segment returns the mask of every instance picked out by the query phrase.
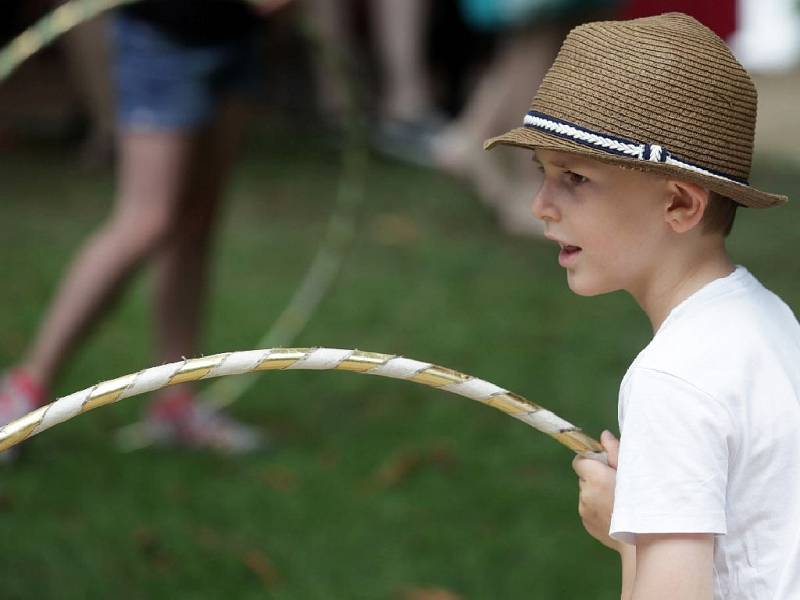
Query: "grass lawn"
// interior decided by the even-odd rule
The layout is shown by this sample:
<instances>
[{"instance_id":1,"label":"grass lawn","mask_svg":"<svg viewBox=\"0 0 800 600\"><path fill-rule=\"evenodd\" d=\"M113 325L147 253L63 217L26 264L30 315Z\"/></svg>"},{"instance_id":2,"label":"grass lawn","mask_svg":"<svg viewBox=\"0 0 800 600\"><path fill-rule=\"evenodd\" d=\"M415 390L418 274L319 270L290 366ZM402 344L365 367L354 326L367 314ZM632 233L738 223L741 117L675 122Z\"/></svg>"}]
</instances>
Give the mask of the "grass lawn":
<instances>
[{"instance_id":1,"label":"grass lawn","mask_svg":"<svg viewBox=\"0 0 800 600\"><path fill-rule=\"evenodd\" d=\"M461 599L618 598L617 559L584 533L576 514L576 485L569 450L504 414L454 396L404 382L339 373L268 373L232 410L237 416L270 430L272 451L238 460L178 451L151 450L122 455L113 448L113 431L138 416L146 400L137 397L77 418L36 438L22 462L0 472L0 576L2 598L200 598L351 599L410 598L415 588L441 588ZM649 338L648 324L631 299L621 293L587 300L570 294L552 245L502 236L487 211L461 186L438 174L376 159L372 164L355 247L339 282L295 345L344 347L399 354L465 371L532 398L595 435L616 423L616 388L628 364ZM251 348L286 302L312 258L330 210L337 173L336 148L326 143L303 143L279 129L261 128L252 139L236 173L220 238L204 354ZM0 163L0 364L11 364L26 345L70 256L105 214L114 188L111 174L81 172L65 148L31 147L4 154ZM149 331L148 285L143 275L70 364L56 391L61 395L153 364ZM796 245L800 211L797 204L775 211L741 211L731 244L734 256L795 308L800 307L800 266ZM756 186L800 197L800 177L779 162L758 164Z\"/></svg>"}]
</instances>

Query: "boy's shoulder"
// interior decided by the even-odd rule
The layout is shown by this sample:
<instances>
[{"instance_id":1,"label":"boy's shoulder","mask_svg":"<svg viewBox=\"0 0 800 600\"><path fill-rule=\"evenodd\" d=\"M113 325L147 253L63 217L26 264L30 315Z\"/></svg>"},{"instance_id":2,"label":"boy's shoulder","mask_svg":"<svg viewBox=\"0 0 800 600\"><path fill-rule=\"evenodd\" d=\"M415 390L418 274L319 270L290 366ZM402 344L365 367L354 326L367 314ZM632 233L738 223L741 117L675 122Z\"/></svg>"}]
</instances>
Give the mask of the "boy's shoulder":
<instances>
[{"instance_id":1,"label":"boy's shoulder","mask_svg":"<svg viewBox=\"0 0 800 600\"><path fill-rule=\"evenodd\" d=\"M796 365L800 363L800 325L789 307L776 295L766 288L742 266L729 276L713 282L689 298L674 309L652 340L631 365L631 370L645 369L676 376L715 396L727 395L726 390L743 390L754 376L784 377L788 380L800 379Z\"/></svg>"}]
</instances>

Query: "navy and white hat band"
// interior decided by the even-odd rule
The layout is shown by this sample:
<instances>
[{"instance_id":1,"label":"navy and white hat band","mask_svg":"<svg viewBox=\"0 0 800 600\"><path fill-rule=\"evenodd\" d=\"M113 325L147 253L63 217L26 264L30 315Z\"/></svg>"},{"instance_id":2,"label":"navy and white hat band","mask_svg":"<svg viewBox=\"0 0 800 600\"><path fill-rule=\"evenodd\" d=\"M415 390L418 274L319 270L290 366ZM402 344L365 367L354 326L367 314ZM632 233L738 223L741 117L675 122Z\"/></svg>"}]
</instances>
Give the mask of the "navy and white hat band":
<instances>
[{"instance_id":1,"label":"navy and white hat band","mask_svg":"<svg viewBox=\"0 0 800 600\"><path fill-rule=\"evenodd\" d=\"M735 177L702 167L672 155L667 149L660 145L641 143L623 138L596 132L570 122L535 111L529 111L525 117L523 125L527 128L539 130L609 154L633 158L641 161L661 163L678 167L696 173L743 185L749 185L748 180Z\"/></svg>"}]
</instances>

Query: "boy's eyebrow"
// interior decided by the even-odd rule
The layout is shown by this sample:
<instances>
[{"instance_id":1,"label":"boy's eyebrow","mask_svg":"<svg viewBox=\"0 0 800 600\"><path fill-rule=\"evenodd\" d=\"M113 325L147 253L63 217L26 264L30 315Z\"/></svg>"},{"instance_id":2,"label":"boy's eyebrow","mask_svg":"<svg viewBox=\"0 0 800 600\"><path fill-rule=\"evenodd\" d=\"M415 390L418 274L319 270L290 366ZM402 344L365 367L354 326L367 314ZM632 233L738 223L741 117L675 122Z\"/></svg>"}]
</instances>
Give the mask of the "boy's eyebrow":
<instances>
[{"instance_id":1,"label":"boy's eyebrow","mask_svg":"<svg viewBox=\"0 0 800 600\"><path fill-rule=\"evenodd\" d=\"M573 168L580 168L589 166L586 160L576 156L567 154L567 155L555 157L548 163L555 167L566 170L569 170Z\"/></svg>"},{"instance_id":2,"label":"boy's eyebrow","mask_svg":"<svg viewBox=\"0 0 800 600\"><path fill-rule=\"evenodd\" d=\"M568 161L563 161L559 159L548 161L548 164L558 168L565 169L569 169ZM544 169L544 165L534 153L532 160L535 164Z\"/></svg>"}]
</instances>

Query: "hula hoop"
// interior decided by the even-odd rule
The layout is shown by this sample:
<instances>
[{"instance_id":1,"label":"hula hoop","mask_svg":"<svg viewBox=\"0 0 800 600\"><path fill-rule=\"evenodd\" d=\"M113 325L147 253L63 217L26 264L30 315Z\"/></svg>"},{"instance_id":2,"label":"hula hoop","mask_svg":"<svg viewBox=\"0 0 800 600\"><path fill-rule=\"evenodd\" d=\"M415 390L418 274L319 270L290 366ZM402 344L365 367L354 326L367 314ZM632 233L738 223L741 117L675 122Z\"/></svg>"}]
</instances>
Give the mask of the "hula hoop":
<instances>
[{"instance_id":1,"label":"hula hoop","mask_svg":"<svg viewBox=\"0 0 800 600\"><path fill-rule=\"evenodd\" d=\"M24 62L31 56L71 29L87 21L104 12L120 6L138 1L139 0L70 0L46 15L11 41L7 46L0 51L0 82L6 79Z\"/></svg>"},{"instance_id":2,"label":"hula hoop","mask_svg":"<svg viewBox=\"0 0 800 600\"><path fill-rule=\"evenodd\" d=\"M103 13L127 4L131 4L141 0L69 0L41 18L35 23L16 37L6 46L0 50L0 83L7 78L24 62L34 54L73 28ZM250 4L257 5L260 0L246 0Z\"/></svg>"},{"instance_id":3,"label":"hula hoop","mask_svg":"<svg viewBox=\"0 0 800 600\"><path fill-rule=\"evenodd\" d=\"M447 368L398 356L356 350L321 348L275 348L233 352L175 362L151 368L101 383L61 398L26 415L0 429L0 451L7 449L56 425L88 411L131 397L175 384L224 376L272 370L337 370L406 380L463 396L499 410L550 436L579 455L604 461L605 455L600 444L567 421L539 405L519 395L481 379Z\"/></svg>"},{"instance_id":4,"label":"hula hoop","mask_svg":"<svg viewBox=\"0 0 800 600\"><path fill-rule=\"evenodd\" d=\"M125 398L152 391L175 384L224 376L272 370L340 370L407 380L460 395L493 407L552 437L578 454L603 461L605 456L602 446L575 426L528 399L483 380L454 370L397 356L362 351L320 348L274 348L228 353L182 361L151 368L101 383L56 400L0 428L0 451L8 449L41 432L78 415ZM283 337L286 343L303 328L335 279L345 251L353 236L354 209L363 194L361 186L340 180L337 209L331 219L326 238L302 284L280 316L264 337L264 342ZM15 69L32 55L74 27L104 12L138 0L69 0L26 30L0 51L0 82L8 78ZM352 110L349 115L348 142L345 164L353 179L365 171L366 153L357 142L360 130ZM245 385L228 388L222 403L230 403L244 391Z\"/></svg>"}]
</instances>

